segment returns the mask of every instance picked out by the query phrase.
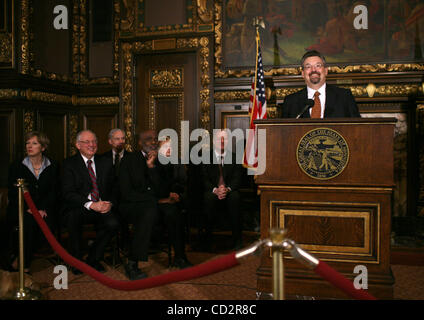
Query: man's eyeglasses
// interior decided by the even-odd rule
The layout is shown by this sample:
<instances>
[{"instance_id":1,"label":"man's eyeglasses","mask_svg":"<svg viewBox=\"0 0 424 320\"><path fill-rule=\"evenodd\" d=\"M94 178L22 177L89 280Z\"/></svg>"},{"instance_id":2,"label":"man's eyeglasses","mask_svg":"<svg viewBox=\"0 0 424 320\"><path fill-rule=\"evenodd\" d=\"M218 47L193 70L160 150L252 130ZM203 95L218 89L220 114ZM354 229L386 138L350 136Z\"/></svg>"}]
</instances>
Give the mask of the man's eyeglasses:
<instances>
[{"instance_id":1,"label":"man's eyeglasses","mask_svg":"<svg viewBox=\"0 0 424 320\"><path fill-rule=\"evenodd\" d=\"M302 68L305 70L311 70L312 68L316 69L320 69L324 67L324 64L320 63L318 63L314 65L308 64L307 64Z\"/></svg>"},{"instance_id":2,"label":"man's eyeglasses","mask_svg":"<svg viewBox=\"0 0 424 320\"><path fill-rule=\"evenodd\" d=\"M97 144L97 140L88 140L84 141L78 141L79 143L84 144Z\"/></svg>"}]
</instances>

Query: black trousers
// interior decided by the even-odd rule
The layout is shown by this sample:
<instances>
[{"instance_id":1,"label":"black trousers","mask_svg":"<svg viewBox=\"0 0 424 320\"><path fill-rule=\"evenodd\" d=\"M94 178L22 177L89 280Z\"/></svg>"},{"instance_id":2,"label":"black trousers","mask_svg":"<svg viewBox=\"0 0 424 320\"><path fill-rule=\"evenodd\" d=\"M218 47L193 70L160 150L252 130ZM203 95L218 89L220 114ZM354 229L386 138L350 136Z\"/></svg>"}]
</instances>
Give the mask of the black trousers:
<instances>
[{"instance_id":1,"label":"black trousers","mask_svg":"<svg viewBox=\"0 0 424 320\"><path fill-rule=\"evenodd\" d=\"M29 268L34 254L41 245L43 243L47 243L37 223L32 214L25 211L23 215L24 237L24 268ZM19 226L19 221L18 212L8 213L8 221L7 223L10 234L13 238L10 239L11 243L10 244L14 256L19 257L19 231L15 232L16 226ZM54 233L51 214L49 211L47 217L43 219Z\"/></svg>"},{"instance_id":2,"label":"black trousers","mask_svg":"<svg viewBox=\"0 0 424 320\"><path fill-rule=\"evenodd\" d=\"M203 214L204 212L203 227L206 232L206 236L209 241L211 232L217 218L217 210L221 209L225 209L227 216L230 220L231 224L232 235L233 245L241 244L242 238L242 222L240 210L240 195L239 191L232 191L227 194L226 199L219 200L215 194L211 192L205 192L203 200Z\"/></svg>"},{"instance_id":3,"label":"black trousers","mask_svg":"<svg viewBox=\"0 0 424 320\"><path fill-rule=\"evenodd\" d=\"M98 213L92 210L88 210L84 207L80 209L68 209L66 223L69 234L69 247L70 253L80 260L82 257L81 246L82 228L84 224L94 224L96 231L96 237L89 251L87 261L90 262L101 260L104 258L104 252L107 244L117 231L119 227L119 223L113 212L111 211L105 214Z\"/></svg>"},{"instance_id":4,"label":"black trousers","mask_svg":"<svg viewBox=\"0 0 424 320\"><path fill-rule=\"evenodd\" d=\"M172 246L174 249L176 259L184 257L184 231L183 224L184 218L181 213L176 204L158 204L153 201L148 202L132 203L125 203L120 206L120 210L123 217L127 222L133 224L134 230L133 238L130 246L129 259L135 261L147 261L150 244L154 227L157 223L162 223L166 226Z\"/></svg>"},{"instance_id":5,"label":"black trousers","mask_svg":"<svg viewBox=\"0 0 424 320\"><path fill-rule=\"evenodd\" d=\"M171 245L174 249L175 255L175 259L185 258L184 241L184 218L183 214L177 204L170 204L164 203L162 204L158 204L158 213L156 223L162 223L166 226Z\"/></svg>"}]
</instances>

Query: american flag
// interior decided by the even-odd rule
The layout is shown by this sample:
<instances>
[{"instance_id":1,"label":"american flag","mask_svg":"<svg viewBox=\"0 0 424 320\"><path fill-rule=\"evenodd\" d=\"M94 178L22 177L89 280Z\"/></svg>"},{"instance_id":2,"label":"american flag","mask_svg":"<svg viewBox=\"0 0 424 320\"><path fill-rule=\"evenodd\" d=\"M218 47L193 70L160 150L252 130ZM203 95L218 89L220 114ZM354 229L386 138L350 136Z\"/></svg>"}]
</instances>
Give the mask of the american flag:
<instances>
[{"instance_id":1,"label":"american flag","mask_svg":"<svg viewBox=\"0 0 424 320\"><path fill-rule=\"evenodd\" d=\"M266 105L265 83L262 59L259 43L259 39L257 39L258 46L257 61L255 75L252 80L249 108L250 122L250 129L247 138L243 165L248 168L257 168L258 164L258 155L257 134L256 125L254 124L254 120L267 118ZM256 84L254 83L256 78Z\"/></svg>"}]
</instances>

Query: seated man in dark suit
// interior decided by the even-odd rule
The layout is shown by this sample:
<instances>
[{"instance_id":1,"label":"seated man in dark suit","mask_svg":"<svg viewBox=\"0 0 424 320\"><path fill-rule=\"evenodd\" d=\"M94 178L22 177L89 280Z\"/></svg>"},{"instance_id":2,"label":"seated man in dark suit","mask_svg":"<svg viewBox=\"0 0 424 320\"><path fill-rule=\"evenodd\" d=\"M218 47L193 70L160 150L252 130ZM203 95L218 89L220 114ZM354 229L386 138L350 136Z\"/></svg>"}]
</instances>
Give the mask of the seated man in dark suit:
<instances>
[{"instance_id":1,"label":"seated man in dark suit","mask_svg":"<svg viewBox=\"0 0 424 320\"><path fill-rule=\"evenodd\" d=\"M138 263L148 261L148 252L153 228L158 218L159 213L159 209L166 211L165 216L169 215L172 216L172 212L167 212L168 205L159 207L158 203L161 187L161 171L158 165L157 137L156 132L152 130L140 132L138 143L141 151L135 152L126 158L121 164L119 176L119 182L121 193L121 198L120 211L127 222L133 224L134 228L133 238L128 258L128 263L125 268L127 277L131 280L143 279L148 275L138 267Z\"/></svg>"},{"instance_id":2,"label":"seated man in dark suit","mask_svg":"<svg viewBox=\"0 0 424 320\"><path fill-rule=\"evenodd\" d=\"M124 131L118 128L115 128L110 131L108 135L108 142L112 149L106 152L102 156L108 159L112 164L114 168L115 174L117 177L119 173L120 162L131 152L125 150L125 135Z\"/></svg>"},{"instance_id":3,"label":"seated man in dark suit","mask_svg":"<svg viewBox=\"0 0 424 320\"><path fill-rule=\"evenodd\" d=\"M185 236L184 229L185 219L182 210L186 204L187 175L186 170L183 164L171 164L173 163L162 164L159 160L160 182L160 189L158 193L158 209L159 209L157 222L162 219L166 226L168 231L171 244L174 249L174 257L173 266L181 269L192 265L187 259L185 253ZM159 157L162 155L163 159L170 158L172 150L170 140L160 141L159 148Z\"/></svg>"},{"instance_id":4,"label":"seated man in dark suit","mask_svg":"<svg viewBox=\"0 0 424 320\"><path fill-rule=\"evenodd\" d=\"M203 209L204 217L205 239L203 239L206 249L210 249L211 239L211 230L215 219L216 221L216 211L219 206L224 206L231 223L232 233L232 249L238 249L242 247L242 222L240 208L240 197L239 188L241 183L243 171L241 164L236 164L236 155L227 150L228 140L228 135L226 131L222 130L213 137L213 149L211 153L211 164L203 164L202 169L202 176L204 187Z\"/></svg>"},{"instance_id":5,"label":"seated man in dark suit","mask_svg":"<svg viewBox=\"0 0 424 320\"><path fill-rule=\"evenodd\" d=\"M112 207L116 206L114 186L114 172L111 164L103 158L96 155L97 149L97 139L95 134L89 130L84 130L77 134L76 147L79 152L75 155L65 160L63 164L63 173L62 188L65 210L65 219L69 232L70 251L76 258L81 259L80 239L82 232L82 225L86 223L94 223L96 226L96 238L93 244L91 245L87 259L87 263L97 270L102 272L106 270L100 262L103 259L105 247L118 228L119 224L112 211ZM81 273L77 270L73 269L73 273Z\"/></svg>"},{"instance_id":6,"label":"seated man in dark suit","mask_svg":"<svg viewBox=\"0 0 424 320\"><path fill-rule=\"evenodd\" d=\"M350 90L337 87L326 83L326 77L328 73L328 68L326 65L325 56L314 50L305 53L301 60L302 72L302 76L304 79L307 87L295 93L289 95L285 97L282 107L282 118L294 118L298 117L305 118L324 118L347 117L360 117L359 111L353 96ZM307 108L309 98L314 102L309 104L311 108Z\"/></svg>"}]
</instances>

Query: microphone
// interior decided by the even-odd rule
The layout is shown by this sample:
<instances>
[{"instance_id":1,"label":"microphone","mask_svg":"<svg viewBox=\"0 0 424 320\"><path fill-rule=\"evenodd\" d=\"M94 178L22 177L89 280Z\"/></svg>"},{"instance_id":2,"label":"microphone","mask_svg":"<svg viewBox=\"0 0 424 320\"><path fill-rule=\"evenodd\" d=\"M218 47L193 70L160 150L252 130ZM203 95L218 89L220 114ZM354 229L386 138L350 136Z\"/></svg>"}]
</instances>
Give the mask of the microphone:
<instances>
[{"instance_id":1,"label":"microphone","mask_svg":"<svg viewBox=\"0 0 424 320\"><path fill-rule=\"evenodd\" d=\"M306 102L305 106L301 112L297 115L296 119L300 118L301 115L314 105L314 100L310 99L307 99Z\"/></svg>"}]
</instances>

